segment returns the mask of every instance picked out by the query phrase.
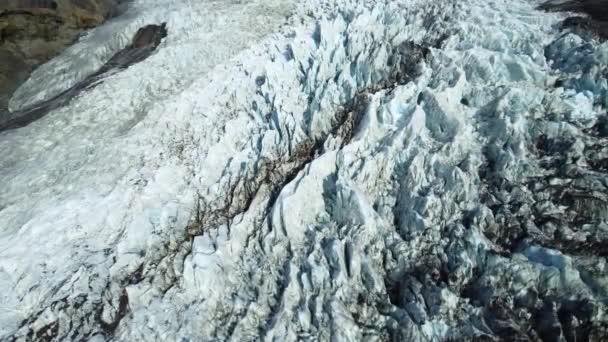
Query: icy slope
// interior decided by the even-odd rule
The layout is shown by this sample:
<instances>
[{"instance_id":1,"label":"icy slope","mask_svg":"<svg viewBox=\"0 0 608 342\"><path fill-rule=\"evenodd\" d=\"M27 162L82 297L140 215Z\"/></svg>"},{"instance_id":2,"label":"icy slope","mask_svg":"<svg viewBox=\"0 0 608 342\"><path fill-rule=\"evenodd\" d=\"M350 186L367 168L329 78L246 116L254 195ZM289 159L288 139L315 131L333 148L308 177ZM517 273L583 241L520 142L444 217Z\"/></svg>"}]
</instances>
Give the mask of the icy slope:
<instances>
[{"instance_id":1,"label":"icy slope","mask_svg":"<svg viewBox=\"0 0 608 342\"><path fill-rule=\"evenodd\" d=\"M538 12L528 1L310 1L296 5L285 2L171 2L170 10L146 9L139 3L122 19L100 28L52 63L73 70L60 81L41 72L12 101L51 96L87 75L75 56L101 64L141 25L166 22L170 33L155 55L111 77L68 105L21 129L0 133L0 183L5 185L0 195L0 339L205 341L210 340L429 340L516 337L533 340L598 340L606 336L605 312L608 192L605 107L607 46L556 30L561 15ZM86 50L117 30L116 36L96 50Z\"/></svg>"}]
</instances>

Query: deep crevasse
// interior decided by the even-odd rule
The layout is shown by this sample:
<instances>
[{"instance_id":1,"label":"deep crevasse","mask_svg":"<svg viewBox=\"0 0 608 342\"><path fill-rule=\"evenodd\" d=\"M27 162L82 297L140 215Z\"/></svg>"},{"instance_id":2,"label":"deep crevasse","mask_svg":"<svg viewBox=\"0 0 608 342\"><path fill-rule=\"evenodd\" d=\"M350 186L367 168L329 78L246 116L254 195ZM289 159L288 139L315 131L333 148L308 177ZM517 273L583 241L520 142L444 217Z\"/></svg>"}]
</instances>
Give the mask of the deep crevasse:
<instances>
[{"instance_id":1,"label":"deep crevasse","mask_svg":"<svg viewBox=\"0 0 608 342\"><path fill-rule=\"evenodd\" d=\"M169 36L153 57L111 77L62 108L23 129L0 133L0 182L6 185L0 195L0 338L23 340L30 338L121 340L439 340L447 338L519 336L599 338L603 330L606 216L605 135L601 129L605 90L605 46L557 31L560 15L534 11L535 3L520 1L387 1L383 2L311 1L296 5L286 2L176 2L166 11L137 1L125 16L95 31L40 71L14 96L13 106L60 91L103 63L141 24L167 22ZM50 71L71 70L59 78ZM82 69L91 52L96 58Z\"/></svg>"}]
</instances>

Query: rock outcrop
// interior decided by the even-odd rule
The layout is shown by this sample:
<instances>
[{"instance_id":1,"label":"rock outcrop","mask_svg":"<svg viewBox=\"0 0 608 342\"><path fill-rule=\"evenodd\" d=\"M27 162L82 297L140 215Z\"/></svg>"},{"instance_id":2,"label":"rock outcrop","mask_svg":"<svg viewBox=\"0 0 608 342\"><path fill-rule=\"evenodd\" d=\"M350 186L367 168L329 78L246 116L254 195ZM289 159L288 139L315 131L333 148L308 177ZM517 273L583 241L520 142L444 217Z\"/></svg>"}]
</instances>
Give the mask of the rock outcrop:
<instances>
[{"instance_id":1,"label":"rock outcrop","mask_svg":"<svg viewBox=\"0 0 608 342\"><path fill-rule=\"evenodd\" d=\"M0 5L0 71L0 113L6 110L8 101L11 95L35 67L47 61L76 40L83 30L89 29L98 25L114 13L117 4L115 0L4 0Z\"/></svg>"},{"instance_id":2,"label":"rock outcrop","mask_svg":"<svg viewBox=\"0 0 608 342\"><path fill-rule=\"evenodd\" d=\"M540 9L551 11L571 12L576 13L585 14L586 16L575 15L568 18L562 24L562 29L571 29L579 35L584 36L591 34L597 36L603 40L608 39L608 0L575 0L559 1L551 0L541 4Z\"/></svg>"},{"instance_id":3,"label":"rock outcrop","mask_svg":"<svg viewBox=\"0 0 608 342\"><path fill-rule=\"evenodd\" d=\"M13 112L4 116L0 116L0 131L22 127L44 116L50 111L66 104L84 90L91 88L100 81L103 77L112 72L126 68L145 59L150 56L159 45L162 39L166 37L167 33L166 24L158 25L148 25L143 27L137 31L133 38L132 43L112 56L101 68L73 86L52 98L43 101L29 108Z\"/></svg>"}]
</instances>

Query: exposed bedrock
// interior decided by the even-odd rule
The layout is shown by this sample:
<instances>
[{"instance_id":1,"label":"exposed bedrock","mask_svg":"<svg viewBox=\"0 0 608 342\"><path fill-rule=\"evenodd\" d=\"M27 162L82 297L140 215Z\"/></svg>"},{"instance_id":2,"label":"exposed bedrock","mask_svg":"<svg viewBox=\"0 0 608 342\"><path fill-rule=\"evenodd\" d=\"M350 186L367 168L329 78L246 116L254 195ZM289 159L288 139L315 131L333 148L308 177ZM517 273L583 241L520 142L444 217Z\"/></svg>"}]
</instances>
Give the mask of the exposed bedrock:
<instances>
[{"instance_id":1,"label":"exposed bedrock","mask_svg":"<svg viewBox=\"0 0 608 342\"><path fill-rule=\"evenodd\" d=\"M102 82L104 77L108 75L119 71L144 60L152 54L160 44L163 38L167 37L167 32L166 23L159 25L148 25L139 29L135 34L130 44L112 56L101 68L70 88L62 92L54 97L36 104L29 108L8 113L0 117L0 132L25 126L32 122L41 118L51 111L65 105L74 98L84 91L93 87L100 82Z\"/></svg>"},{"instance_id":2,"label":"exposed bedrock","mask_svg":"<svg viewBox=\"0 0 608 342\"><path fill-rule=\"evenodd\" d=\"M0 113L4 114L7 110L9 100L14 91L25 81L33 69L60 53L63 49L74 42L83 31L95 27L117 12L118 6L117 0L3 0L0 4L0 62Z\"/></svg>"}]
</instances>

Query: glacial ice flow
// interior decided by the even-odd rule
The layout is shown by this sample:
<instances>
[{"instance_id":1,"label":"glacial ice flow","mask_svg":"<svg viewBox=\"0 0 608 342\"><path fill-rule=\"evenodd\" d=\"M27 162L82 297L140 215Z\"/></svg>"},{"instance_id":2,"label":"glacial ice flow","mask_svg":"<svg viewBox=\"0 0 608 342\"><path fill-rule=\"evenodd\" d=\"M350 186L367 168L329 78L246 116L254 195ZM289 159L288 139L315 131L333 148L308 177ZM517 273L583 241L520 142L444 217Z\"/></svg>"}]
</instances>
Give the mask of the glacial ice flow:
<instances>
[{"instance_id":1,"label":"glacial ice flow","mask_svg":"<svg viewBox=\"0 0 608 342\"><path fill-rule=\"evenodd\" d=\"M564 15L535 11L536 3L528 1L443 0L377 1L324 0L290 1L138 1L122 16L94 30L60 56L38 69L10 101L14 110L50 98L80 81L123 47L140 26L167 22L168 35L153 56L114 75L29 126L0 133L0 340L184 341L247 340L393 340L413 341L514 336L535 340L594 340L607 336L606 308L608 237L608 122L606 118L608 45L558 30Z\"/></svg>"}]
</instances>

